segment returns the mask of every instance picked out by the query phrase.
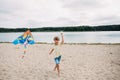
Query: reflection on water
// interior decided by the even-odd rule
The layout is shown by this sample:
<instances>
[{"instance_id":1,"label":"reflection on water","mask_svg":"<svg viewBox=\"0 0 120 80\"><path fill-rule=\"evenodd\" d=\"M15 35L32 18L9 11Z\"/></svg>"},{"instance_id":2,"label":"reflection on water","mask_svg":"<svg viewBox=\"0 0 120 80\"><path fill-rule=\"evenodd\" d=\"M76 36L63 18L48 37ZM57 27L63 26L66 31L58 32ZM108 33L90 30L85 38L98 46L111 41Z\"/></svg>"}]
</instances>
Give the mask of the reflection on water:
<instances>
[{"instance_id":1,"label":"reflection on water","mask_svg":"<svg viewBox=\"0 0 120 80\"><path fill-rule=\"evenodd\" d=\"M64 32L65 42L68 43L120 43L120 31L113 31L107 32L104 31L100 32ZM35 32L31 33L33 34L35 41L36 42L40 42L53 43L53 40L54 36L59 36L60 38L60 33L58 32ZM0 33L0 42L11 42L19 36L23 34L24 33Z\"/></svg>"}]
</instances>

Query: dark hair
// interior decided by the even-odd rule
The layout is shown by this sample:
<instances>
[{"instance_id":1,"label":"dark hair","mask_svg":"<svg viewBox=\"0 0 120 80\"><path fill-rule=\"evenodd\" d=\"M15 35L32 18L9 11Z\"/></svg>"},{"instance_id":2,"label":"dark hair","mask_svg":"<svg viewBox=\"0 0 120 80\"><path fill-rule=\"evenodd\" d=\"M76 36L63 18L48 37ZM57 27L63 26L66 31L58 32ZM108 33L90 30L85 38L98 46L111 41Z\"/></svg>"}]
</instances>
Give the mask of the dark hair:
<instances>
[{"instance_id":1,"label":"dark hair","mask_svg":"<svg viewBox=\"0 0 120 80\"><path fill-rule=\"evenodd\" d=\"M54 40L58 40L59 41L60 40L59 37L55 36L57 37L54 37Z\"/></svg>"}]
</instances>

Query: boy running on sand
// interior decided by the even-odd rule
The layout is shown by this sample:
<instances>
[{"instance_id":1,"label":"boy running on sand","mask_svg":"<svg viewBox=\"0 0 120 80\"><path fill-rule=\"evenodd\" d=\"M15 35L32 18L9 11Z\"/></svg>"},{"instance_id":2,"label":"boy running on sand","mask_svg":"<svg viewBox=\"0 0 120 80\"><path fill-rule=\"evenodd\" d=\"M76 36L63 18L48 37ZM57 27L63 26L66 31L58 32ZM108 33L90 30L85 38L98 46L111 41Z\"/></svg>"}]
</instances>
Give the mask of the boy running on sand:
<instances>
[{"instance_id":1,"label":"boy running on sand","mask_svg":"<svg viewBox=\"0 0 120 80\"><path fill-rule=\"evenodd\" d=\"M62 40L60 44L59 40L60 41L59 37L55 36L57 37L54 37L54 44L55 44L53 49L52 48L49 54L52 54L53 50L54 51L55 58L54 59L56 64L54 68L54 70L55 72L57 68L58 76L60 76L60 67L59 63L60 65L61 55L62 57L60 50L61 45L65 44L64 43L64 40L63 33L61 33Z\"/></svg>"}]
</instances>

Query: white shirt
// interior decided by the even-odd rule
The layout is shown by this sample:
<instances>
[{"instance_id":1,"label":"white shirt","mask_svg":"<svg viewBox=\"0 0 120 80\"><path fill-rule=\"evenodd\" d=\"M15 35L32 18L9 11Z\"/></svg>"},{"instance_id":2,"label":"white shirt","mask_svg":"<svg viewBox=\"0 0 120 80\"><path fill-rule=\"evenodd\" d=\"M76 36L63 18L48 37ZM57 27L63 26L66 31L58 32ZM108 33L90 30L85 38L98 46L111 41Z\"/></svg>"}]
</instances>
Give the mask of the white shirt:
<instances>
[{"instance_id":1,"label":"white shirt","mask_svg":"<svg viewBox=\"0 0 120 80\"><path fill-rule=\"evenodd\" d=\"M54 45L53 50L54 48L54 57L59 57L61 54L61 44L59 43L58 45Z\"/></svg>"}]
</instances>

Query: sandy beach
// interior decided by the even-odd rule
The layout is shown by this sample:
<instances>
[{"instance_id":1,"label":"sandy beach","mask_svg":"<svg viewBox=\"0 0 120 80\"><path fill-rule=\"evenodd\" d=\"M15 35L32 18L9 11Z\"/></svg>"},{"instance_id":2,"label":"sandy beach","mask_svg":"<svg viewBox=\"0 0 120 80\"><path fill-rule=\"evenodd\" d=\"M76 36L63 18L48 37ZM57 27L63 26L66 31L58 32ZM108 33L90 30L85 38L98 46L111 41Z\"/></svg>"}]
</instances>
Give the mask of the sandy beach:
<instances>
[{"instance_id":1,"label":"sandy beach","mask_svg":"<svg viewBox=\"0 0 120 80\"><path fill-rule=\"evenodd\" d=\"M28 45L26 54L23 60L21 57L23 54L24 49L23 45L16 45L16 46L11 43L0 43L0 80L120 80L120 45L99 45L79 44L64 44L62 47L62 58L60 66L61 73L59 78L57 75L57 72L53 71L53 69L55 65L53 55L49 55L49 52L53 45L51 44L42 44Z\"/></svg>"}]
</instances>

